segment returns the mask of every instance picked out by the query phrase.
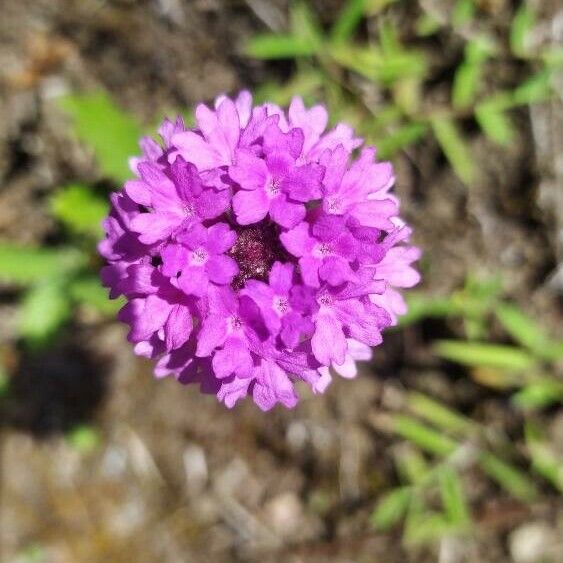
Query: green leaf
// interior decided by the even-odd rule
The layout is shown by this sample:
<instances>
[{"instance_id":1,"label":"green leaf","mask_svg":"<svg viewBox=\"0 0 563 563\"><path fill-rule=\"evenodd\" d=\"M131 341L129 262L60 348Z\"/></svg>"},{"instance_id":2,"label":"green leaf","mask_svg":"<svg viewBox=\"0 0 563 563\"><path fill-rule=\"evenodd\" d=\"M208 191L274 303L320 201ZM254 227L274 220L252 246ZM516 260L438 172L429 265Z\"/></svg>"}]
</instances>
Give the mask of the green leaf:
<instances>
[{"instance_id":1,"label":"green leaf","mask_svg":"<svg viewBox=\"0 0 563 563\"><path fill-rule=\"evenodd\" d=\"M495 44L491 38L486 35L479 35L469 41L465 48L465 60L471 64L482 64L495 53L496 49Z\"/></svg>"},{"instance_id":2,"label":"green leaf","mask_svg":"<svg viewBox=\"0 0 563 563\"><path fill-rule=\"evenodd\" d=\"M471 184L475 177L475 168L472 154L458 130L453 120L447 117L435 117L431 119L431 124L435 135L443 151L453 168L455 172L464 183Z\"/></svg>"},{"instance_id":3,"label":"green leaf","mask_svg":"<svg viewBox=\"0 0 563 563\"><path fill-rule=\"evenodd\" d=\"M455 28L463 27L472 21L475 13L475 9L474 0L457 0L454 6L452 14L452 23Z\"/></svg>"},{"instance_id":4,"label":"green leaf","mask_svg":"<svg viewBox=\"0 0 563 563\"><path fill-rule=\"evenodd\" d=\"M254 36L246 45L245 52L247 56L259 59L291 59L301 57L306 57L314 55L316 51L315 46L309 41L298 38L292 35L270 34Z\"/></svg>"},{"instance_id":5,"label":"green leaf","mask_svg":"<svg viewBox=\"0 0 563 563\"><path fill-rule=\"evenodd\" d=\"M540 103L550 99L552 90L551 81L551 74L549 70L542 70L525 81L512 92L512 101L513 105L526 105Z\"/></svg>"},{"instance_id":6,"label":"green leaf","mask_svg":"<svg viewBox=\"0 0 563 563\"><path fill-rule=\"evenodd\" d=\"M535 381L530 383L512 396L513 403L523 410L529 410L545 408L555 404L560 404L563 400L563 382L548 378Z\"/></svg>"},{"instance_id":7,"label":"green leaf","mask_svg":"<svg viewBox=\"0 0 563 563\"><path fill-rule=\"evenodd\" d=\"M418 446L425 451L441 456L445 456L453 453L457 449L457 444L452 439L429 427L422 424L414 418L404 415L395 415L392 419L393 430L399 435Z\"/></svg>"},{"instance_id":8,"label":"green leaf","mask_svg":"<svg viewBox=\"0 0 563 563\"><path fill-rule=\"evenodd\" d=\"M424 53L415 50L395 52L384 56L382 50L375 46L362 47L345 44L338 44L330 47L329 53L334 60L346 68L362 75L371 80L377 81L387 85L393 85L398 79L422 77L426 74L427 63Z\"/></svg>"},{"instance_id":9,"label":"green leaf","mask_svg":"<svg viewBox=\"0 0 563 563\"><path fill-rule=\"evenodd\" d=\"M535 366L535 361L533 357L518 348L508 346L476 342L447 341L438 341L435 346L436 353L442 358L465 365L475 367L482 367L516 371L517 372L529 370Z\"/></svg>"},{"instance_id":10,"label":"green leaf","mask_svg":"<svg viewBox=\"0 0 563 563\"><path fill-rule=\"evenodd\" d=\"M124 303L123 299L109 300L106 289L102 287L98 278L92 276L75 279L70 283L69 290L70 297L75 301L81 304L92 308L104 314L113 315L117 313Z\"/></svg>"},{"instance_id":11,"label":"green leaf","mask_svg":"<svg viewBox=\"0 0 563 563\"><path fill-rule=\"evenodd\" d=\"M440 318L462 314L463 310L452 296L444 297L435 297L426 295L421 292L415 291L406 295L408 310L406 314L399 318L399 326L408 326L426 318Z\"/></svg>"},{"instance_id":12,"label":"green leaf","mask_svg":"<svg viewBox=\"0 0 563 563\"><path fill-rule=\"evenodd\" d=\"M393 490L382 498L378 503L370 519L373 526L378 530L385 531L391 528L399 522L405 515L411 499L411 487L401 487Z\"/></svg>"},{"instance_id":13,"label":"green leaf","mask_svg":"<svg viewBox=\"0 0 563 563\"><path fill-rule=\"evenodd\" d=\"M538 427L528 422L525 427L525 431L526 445L532 460L532 466L534 470L548 481L563 494L563 460L554 451L549 441L544 439Z\"/></svg>"},{"instance_id":14,"label":"green leaf","mask_svg":"<svg viewBox=\"0 0 563 563\"><path fill-rule=\"evenodd\" d=\"M295 38L313 46L316 53L321 46L323 41L322 32L315 16L306 2L302 1L297 1L290 7L290 29L292 34Z\"/></svg>"},{"instance_id":15,"label":"green leaf","mask_svg":"<svg viewBox=\"0 0 563 563\"><path fill-rule=\"evenodd\" d=\"M549 360L553 360L563 356L563 343L558 343L551 340L537 322L514 305L508 304L499 304L495 311L496 316L504 328L513 339L544 359Z\"/></svg>"},{"instance_id":16,"label":"green leaf","mask_svg":"<svg viewBox=\"0 0 563 563\"><path fill-rule=\"evenodd\" d=\"M379 138L377 142L378 152L378 156L382 159L390 158L400 151L405 149L414 144L424 137L428 130L428 126L420 122L413 122L402 126Z\"/></svg>"},{"instance_id":17,"label":"green leaf","mask_svg":"<svg viewBox=\"0 0 563 563\"><path fill-rule=\"evenodd\" d=\"M23 299L20 310L20 321L19 332L21 336L33 346L43 346L71 316L71 306L65 288L60 283L49 281L40 284L29 289Z\"/></svg>"},{"instance_id":18,"label":"green leaf","mask_svg":"<svg viewBox=\"0 0 563 563\"><path fill-rule=\"evenodd\" d=\"M107 215L109 206L106 199L98 196L94 194L92 188L79 184L72 184L56 192L51 199L51 208L53 215L67 227L78 234L89 235L95 238L100 238L103 233L101 222L103 218Z\"/></svg>"},{"instance_id":19,"label":"green leaf","mask_svg":"<svg viewBox=\"0 0 563 563\"><path fill-rule=\"evenodd\" d=\"M456 471L450 466L446 464L440 469L439 474L440 491L443 506L449 522L459 528L463 528L469 525L471 520L462 487L461 481Z\"/></svg>"},{"instance_id":20,"label":"green leaf","mask_svg":"<svg viewBox=\"0 0 563 563\"><path fill-rule=\"evenodd\" d=\"M496 456L488 452L482 452L478 458L481 468L504 489L514 496L524 501L531 501L535 499L537 495L537 491L533 482L523 473L511 465L505 462Z\"/></svg>"},{"instance_id":21,"label":"green leaf","mask_svg":"<svg viewBox=\"0 0 563 563\"><path fill-rule=\"evenodd\" d=\"M276 103L282 106L288 105L293 97L300 94L305 100L312 98L313 93L323 84L323 77L321 73L313 70L307 69L307 71L296 73L287 83L283 84L272 82L267 82L258 87L255 93L255 98L257 102L263 103L269 101Z\"/></svg>"},{"instance_id":22,"label":"green leaf","mask_svg":"<svg viewBox=\"0 0 563 563\"><path fill-rule=\"evenodd\" d=\"M62 108L72 116L74 123L74 130L79 139L92 147L101 170L104 175L121 182L131 177L128 161L131 156L139 153L139 147L138 143L142 133L141 127L135 119L116 105L106 92L102 92L80 95L72 95L62 98L60 102Z\"/></svg>"},{"instance_id":23,"label":"green leaf","mask_svg":"<svg viewBox=\"0 0 563 563\"><path fill-rule=\"evenodd\" d=\"M480 81L482 68L480 64L465 62L460 65L456 71L454 78L452 93L452 102L455 108L464 108L468 107L472 104L476 97Z\"/></svg>"},{"instance_id":24,"label":"green leaf","mask_svg":"<svg viewBox=\"0 0 563 563\"><path fill-rule=\"evenodd\" d=\"M528 43L528 37L535 24L535 18L534 14L526 1L524 1L515 14L512 21L510 29L510 46L513 54L520 57L525 57L529 54Z\"/></svg>"},{"instance_id":25,"label":"green leaf","mask_svg":"<svg viewBox=\"0 0 563 563\"><path fill-rule=\"evenodd\" d=\"M418 19L416 23L416 32L418 36L423 37L428 37L433 35L441 29L442 25L440 21L430 13L423 13Z\"/></svg>"},{"instance_id":26,"label":"green leaf","mask_svg":"<svg viewBox=\"0 0 563 563\"><path fill-rule=\"evenodd\" d=\"M86 256L74 249L65 249L57 250L5 244L0 244L0 280L4 282L26 285L41 281L46 278L58 276L63 277L83 266L86 261Z\"/></svg>"},{"instance_id":27,"label":"green leaf","mask_svg":"<svg viewBox=\"0 0 563 563\"><path fill-rule=\"evenodd\" d=\"M464 435L468 432L472 430L473 424L470 419L458 413L439 402L423 394L416 392L411 392L408 396L408 407L417 415L438 427L446 432L451 432Z\"/></svg>"},{"instance_id":28,"label":"green leaf","mask_svg":"<svg viewBox=\"0 0 563 563\"><path fill-rule=\"evenodd\" d=\"M512 142L516 134L515 129L511 121L506 115L503 110L494 103L485 102L475 107L475 117L481 128L487 137L498 144L505 146Z\"/></svg>"},{"instance_id":29,"label":"green leaf","mask_svg":"<svg viewBox=\"0 0 563 563\"><path fill-rule=\"evenodd\" d=\"M403 443L393 451L397 470L402 479L411 484L419 484L428 476L429 472L428 464L419 449L407 443Z\"/></svg>"},{"instance_id":30,"label":"green leaf","mask_svg":"<svg viewBox=\"0 0 563 563\"><path fill-rule=\"evenodd\" d=\"M101 437L99 433L96 429L89 425L79 425L75 427L66 434L66 439L70 446L82 453L89 453L98 448L101 444Z\"/></svg>"},{"instance_id":31,"label":"green leaf","mask_svg":"<svg viewBox=\"0 0 563 563\"><path fill-rule=\"evenodd\" d=\"M3 365L0 363L0 400L5 397L6 397L9 392L10 380L8 375Z\"/></svg>"},{"instance_id":32,"label":"green leaf","mask_svg":"<svg viewBox=\"0 0 563 563\"><path fill-rule=\"evenodd\" d=\"M331 30L331 40L334 42L345 42L350 39L364 16L365 4L365 0L347 0Z\"/></svg>"},{"instance_id":33,"label":"green leaf","mask_svg":"<svg viewBox=\"0 0 563 563\"><path fill-rule=\"evenodd\" d=\"M456 532L452 525L444 514L438 514L434 512L425 511L413 516L409 515L407 519L405 537L405 541L409 544L413 545L420 544L432 543L446 536L451 535Z\"/></svg>"},{"instance_id":34,"label":"green leaf","mask_svg":"<svg viewBox=\"0 0 563 563\"><path fill-rule=\"evenodd\" d=\"M384 56L392 56L405 51L400 44L396 28L391 21L384 19L379 19L379 43Z\"/></svg>"}]
</instances>

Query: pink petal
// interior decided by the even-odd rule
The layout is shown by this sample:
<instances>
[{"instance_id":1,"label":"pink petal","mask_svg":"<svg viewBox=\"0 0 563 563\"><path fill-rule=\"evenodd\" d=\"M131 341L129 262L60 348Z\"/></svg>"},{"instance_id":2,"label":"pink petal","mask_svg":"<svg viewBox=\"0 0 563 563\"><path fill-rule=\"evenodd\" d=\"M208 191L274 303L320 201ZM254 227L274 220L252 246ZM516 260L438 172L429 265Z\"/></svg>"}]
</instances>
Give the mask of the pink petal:
<instances>
[{"instance_id":1,"label":"pink petal","mask_svg":"<svg viewBox=\"0 0 563 563\"><path fill-rule=\"evenodd\" d=\"M297 257L303 256L305 254L311 240L309 233L309 228L308 224L303 222L288 231L284 232L280 234L280 239L286 250Z\"/></svg>"},{"instance_id":2,"label":"pink petal","mask_svg":"<svg viewBox=\"0 0 563 563\"><path fill-rule=\"evenodd\" d=\"M173 243L174 244L169 244L160 252L163 264L162 267L162 273L168 277L174 277L187 265L189 258L189 250L181 244Z\"/></svg>"},{"instance_id":3,"label":"pink petal","mask_svg":"<svg viewBox=\"0 0 563 563\"><path fill-rule=\"evenodd\" d=\"M346 347L346 340L342 331L342 326L332 313L320 311L315 321L315 332L311 340L312 351L316 359L323 365L329 365L333 362L339 365L343 363L345 359Z\"/></svg>"},{"instance_id":4,"label":"pink petal","mask_svg":"<svg viewBox=\"0 0 563 563\"><path fill-rule=\"evenodd\" d=\"M131 222L131 229L136 232L140 233L139 240L145 244L153 244L168 238L181 222L181 218L176 215L169 213L142 213L135 217Z\"/></svg>"},{"instance_id":5,"label":"pink petal","mask_svg":"<svg viewBox=\"0 0 563 563\"><path fill-rule=\"evenodd\" d=\"M204 295L207 290L208 284L208 279L204 267L189 266L183 269L182 274L178 279L178 286L185 294L190 295L200 296Z\"/></svg>"},{"instance_id":6,"label":"pink petal","mask_svg":"<svg viewBox=\"0 0 563 563\"><path fill-rule=\"evenodd\" d=\"M210 256L206 264L206 271L209 279L215 283L223 285L231 283L232 279L238 274L239 268L235 260L228 256L222 255Z\"/></svg>"},{"instance_id":7,"label":"pink petal","mask_svg":"<svg viewBox=\"0 0 563 563\"><path fill-rule=\"evenodd\" d=\"M245 190L253 190L265 187L268 176L268 169L263 159L259 158L248 150L239 150L236 154L236 159L235 164L229 167L229 176Z\"/></svg>"},{"instance_id":8,"label":"pink petal","mask_svg":"<svg viewBox=\"0 0 563 563\"><path fill-rule=\"evenodd\" d=\"M306 214L306 210L304 205L300 203L290 203L283 194L270 201L270 216L274 222L286 228L292 228L305 219Z\"/></svg>"},{"instance_id":9,"label":"pink petal","mask_svg":"<svg viewBox=\"0 0 563 563\"><path fill-rule=\"evenodd\" d=\"M171 350L179 348L188 341L193 327L192 316L188 307L181 305L175 305L172 310L164 328L165 330L165 343L168 350Z\"/></svg>"},{"instance_id":10,"label":"pink petal","mask_svg":"<svg viewBox=\"0 0 563 563\"><path fill-rule=\"evenodd\" d=\"M174 135L172 139L173 144L184 159L188 162L192 163L201 171L212 169L223 164L221 157L213 147L207 143L203 137L192 131L185 131Z\"/></svg>"},{"instance_id":11,"label":"pink petal","mask_svg":"<svg viewBox=\"0 0 563 563\"><path fill-rule=\"evenodd\" d=\"M196 356L201 357L206 357L211 355L214 349L223 344L227 335L228 328L226 318L221 315L209 315L203 322L198 337Z\"/></svg>"},{"instance_id":12,"label":"pink petal","mask_svg":"<svg viewBox=\"0 0 563 563\"><path fill-rule=\"evenodd\" d=\"M237 221L241 225L246 225L258 222L264 218L267 214L269 209L270 201L265 192L260 189L250 191L242 190L236 193L233 198L233 207Z\"/></svg>"}]
</instances>

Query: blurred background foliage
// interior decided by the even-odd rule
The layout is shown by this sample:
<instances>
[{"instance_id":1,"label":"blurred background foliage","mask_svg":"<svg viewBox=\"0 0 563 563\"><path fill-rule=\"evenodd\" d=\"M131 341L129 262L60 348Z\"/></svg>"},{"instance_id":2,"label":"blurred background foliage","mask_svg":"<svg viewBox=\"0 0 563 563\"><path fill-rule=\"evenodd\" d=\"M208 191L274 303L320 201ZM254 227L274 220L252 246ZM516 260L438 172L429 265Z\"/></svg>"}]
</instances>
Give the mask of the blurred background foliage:
<instances>
[{"instance_id":1,"label":"blurred background foliage","mask_svg":"<svg viewBox=\"0 0 563 563\"><path fill-rule=\"evenodd\" d=\"M333 122L345 120L378 149L379 158L395 160L426 143L436 143L448 165L469 192L480 182L479 156L473 152L476 137L509 150L520 128L517 111L554 99L563 61L563 47L538 39L538 23L532 2L516 2L510 21L496 22L484 18L478 0L455 0L445 12L432 1L413 2L415 15L405 26L393 10L400 0L346 0L328 26L309 2L291 2L287 29L277 32L262 32L244 40L243 56L251 60L284 61L285 76L262 83L254 92L257 99L286 105L294 95L302 95L308 103L325 102ZM563 342L540 319L531 317L507 292L504 278L470 273L463 286L444 296L425 284L408 294L409 311L394 332L436 322L443 328L425 344L434 361L475 382L484 392L502 397L515 416L522 441L515 443L501 427L487 427L460 408L418 391L407 391L399 410L380 411L372 422L379 432L396 438L389 452L396 483L373 497L371 526L378 531L399 530L406 545L436 543L439 539L475 534L474 509L468 501L468 476L477 472L520 502L533 503L539 497L563 494L563 463L561 447L546 436L545 420L560 410L563 398ZM154 131L154 123L144 124L117 104L107 91L66 94L58 99L55 108L68 123L68 135L76 138L93 154L99 170L95 181L76 177L49 194L48 211L58 226L57 235L47 246L24 246L0 241L0 283L18 292L17 340L34 354L55 344L67 325L85 314L103 323L112 322L122 302L109 301L97 275L102 264L95 247L102 234L100 222L107 212L109 190L131 176L127 158L138 153L138 136ZM100 446L104 440L95 425L79 424L67 431L67 444L86 455ZM10 397L10 368L0 364L0 401ZM444 33L453 39L457 52L436 57L436 47ZM41 561L40 548L34 545L21 555L21 561ZM423 273L432 268L433 248L424 248ZM498 76L500 66L515 69L504 79ZM190 119L190 110L177 109Z\"/></svg>"}]
</instances>

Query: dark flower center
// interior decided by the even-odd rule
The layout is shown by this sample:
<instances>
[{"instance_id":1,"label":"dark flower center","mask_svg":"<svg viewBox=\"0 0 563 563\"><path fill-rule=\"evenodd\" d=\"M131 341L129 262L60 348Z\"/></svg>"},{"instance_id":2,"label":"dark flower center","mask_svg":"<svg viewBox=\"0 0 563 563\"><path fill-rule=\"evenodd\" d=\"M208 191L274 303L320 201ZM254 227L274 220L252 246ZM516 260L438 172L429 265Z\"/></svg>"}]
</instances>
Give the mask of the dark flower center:
<instances>
[{"instance_id":1,"label":"dark flower center","mask_svg":"<svg viewBox=\"0 0 563 563\"><path fill-rule=\"evenodd\" d=\"M279 231L277 226L269 221L265 220L257 224L246 227L234 226L234 229L237 233L237 241L228 254L235 259L239 267L239 274L233 279L232 286L236 289L241 289L249 279L255 279L266 281L271 268L275 261L287 262L291 258L282 245L279 239Z\"/></svg>"}]
</instances>

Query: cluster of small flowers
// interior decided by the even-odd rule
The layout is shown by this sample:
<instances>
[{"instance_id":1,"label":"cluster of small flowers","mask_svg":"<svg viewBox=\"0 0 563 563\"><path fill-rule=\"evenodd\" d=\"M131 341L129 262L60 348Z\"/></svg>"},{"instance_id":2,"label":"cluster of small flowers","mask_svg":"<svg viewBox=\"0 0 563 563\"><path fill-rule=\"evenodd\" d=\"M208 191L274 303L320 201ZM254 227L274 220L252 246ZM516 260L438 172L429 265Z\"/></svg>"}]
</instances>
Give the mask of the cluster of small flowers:
<instances>
[{"instance_id":1,"label":"cluster of small flowers","mask_svg":"<svg viewBox=\"0 0 563 563\"><path fill-rule=\"evenodd\" d=\"M244 91L234 100L221 95L212 110L203 104L196 107L197 128L188 130L180 118L173 122L166 120L159 129L161 144L148 137L141 140L142 156L130 162L136 178L125 183L123 191L112 195L112 209L104 224L107 237L98 248L108 262L101 275L113 298L124 295L127 300L118 317L130 326L129 338L137 354L157 360L155 376L174 375L181 383L199 383L202 392L213 393L229 407L248 394L263 411L279 403L292 408L299 401L293 384L301 379L316 392L323 392L331 381L331 369L346 378L356 376L356 361L371 359L371 347L382 343L381 330L393 324L407 308L396 288L412 287L420 278L411 264L419 258L419 250L407 243L411 231L398 216L399 202L389 191L395 181L391 163L376 161L374 148L362 148L356 161L351 157L362 143L348 125L340 124L326 133L328 114L320 104L307 110L300 98L293 99L287 113L270 102L253 108L251 95Z\"/></svg>"}]
</instances>

